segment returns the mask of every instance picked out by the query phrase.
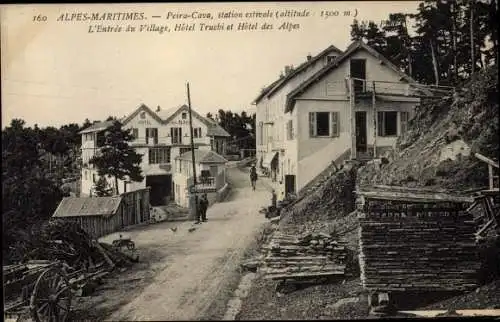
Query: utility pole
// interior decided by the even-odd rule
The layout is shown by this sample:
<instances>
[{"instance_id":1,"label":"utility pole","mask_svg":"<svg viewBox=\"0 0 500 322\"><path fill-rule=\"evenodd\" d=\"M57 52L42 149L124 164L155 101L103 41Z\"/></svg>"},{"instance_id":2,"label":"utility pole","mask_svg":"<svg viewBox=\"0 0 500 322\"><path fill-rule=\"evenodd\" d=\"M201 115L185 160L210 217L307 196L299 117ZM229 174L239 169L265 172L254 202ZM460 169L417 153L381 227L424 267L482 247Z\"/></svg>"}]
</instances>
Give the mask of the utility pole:
<instances>
[{"instance_id":1,"label":"utility pole","mask_svg":"<svg viewBox=\"0 0 500 322\"><path fill-rule=\"evenodd\" d=\"M191 136L190 140L192 156L192 160L193 180L193 189L191 193L194 193L194 207L195 217L198 222L198 198L196 190L197 181L196 178L196 166L195 161L194 142L193 135L192 116L191 103L190 96L190 92L189 81L186 85L187 87L188 109L189 113L189 117L190 135Z\"/></svg>"},{"instance_id":2,"label":"utility pole","mask_svg":"<svg viewBox=\"0 0 500 322\"><path fill-rule=\"evenodd\" d=\"M475 70L475 66L474 49L474 30L473 26L474 20L474 1L472 0L470 2L470 24L471 52L471 74L474 74Z\"/></svg>"}]
</instances>

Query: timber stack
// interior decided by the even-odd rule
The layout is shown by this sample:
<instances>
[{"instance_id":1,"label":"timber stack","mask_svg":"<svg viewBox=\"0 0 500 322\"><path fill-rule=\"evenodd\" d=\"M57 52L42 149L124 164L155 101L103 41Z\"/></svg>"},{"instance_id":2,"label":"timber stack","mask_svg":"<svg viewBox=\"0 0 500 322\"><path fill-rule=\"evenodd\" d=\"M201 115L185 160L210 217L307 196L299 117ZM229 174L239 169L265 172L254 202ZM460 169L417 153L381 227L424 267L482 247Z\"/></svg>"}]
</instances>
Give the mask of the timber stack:
<instances>
[{"instance_id":1,"label":"timber stack","mask_svg":"<svg viewBox=\"0 0 500 322\"><path fill-rule=\"evenodd\" d=\"M438 196L432 197L412 194L405 195L400 191L395 194L365 194L361 191L362 202L360 202L361 212L359 216L360 226L359 232L361 280L366 289L376 292L399 291L461 291L473 289L478 286L477 275L481 265L475 238L476 225L471 214L467 212L468 203L461 199Z\"/></svg>"},{"instance_id":2,"label":"timber stack","mask_svg":"<svg viewBox=\"0 0 500 322\"><path fill-rule=\"evenodd\" d=\"M260 272L264 274L265 278L272 279L301 278L299 277L307 278L336 276L343 276L345 272L346 249L345 242L336 240L328 234L322 233L308 233L298 237L291 235L287 235L280 233L276 233L271 240L269 244L262 248L267 252L263 259L263 264L260 268Z\"/></svg>"}]
</instances>

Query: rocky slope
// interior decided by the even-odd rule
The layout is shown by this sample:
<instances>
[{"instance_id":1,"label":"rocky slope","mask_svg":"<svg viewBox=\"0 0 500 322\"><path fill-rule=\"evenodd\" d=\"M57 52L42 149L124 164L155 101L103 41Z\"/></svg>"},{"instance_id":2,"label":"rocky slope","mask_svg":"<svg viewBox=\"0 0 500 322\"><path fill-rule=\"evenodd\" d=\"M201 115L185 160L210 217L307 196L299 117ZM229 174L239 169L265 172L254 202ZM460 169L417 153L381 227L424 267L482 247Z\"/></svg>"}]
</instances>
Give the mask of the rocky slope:
<instances>
[{"instance_id":1,"label":"rocky slope","mask_svg":"<svg viewBox=\"0 0 500 322\"><path fill-rule=\"evenodd\" d=\"M438 100L423 102L417 110L417 114L409 123L409 129L405 135L400 138L397 148L387 160L381 164L380 169L374 164L365 167L358 173L358 184L378 184L399 185L413 187L442 188L448 190L462 191L469 188L475 188L487 186L488 182L488 172L486 164L473 157L473 153L480 153L494 160L498 160L499 137L498 110L498 70L496 66L478 74L471 80L452 95Z\"/></svg>"}]
</instances>

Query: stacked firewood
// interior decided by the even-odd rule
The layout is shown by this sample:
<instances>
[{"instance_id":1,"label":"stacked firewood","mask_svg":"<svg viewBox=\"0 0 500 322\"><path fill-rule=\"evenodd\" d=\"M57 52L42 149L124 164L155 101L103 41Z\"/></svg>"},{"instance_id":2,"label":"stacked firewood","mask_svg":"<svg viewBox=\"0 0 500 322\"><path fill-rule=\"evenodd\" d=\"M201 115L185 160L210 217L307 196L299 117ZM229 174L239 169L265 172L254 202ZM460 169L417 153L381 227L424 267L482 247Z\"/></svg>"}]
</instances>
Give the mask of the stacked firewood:
<instances>
[{"instance_id":1,"label":"stacked firewood","mask_svg":"<svg viewBox=\"0 0 500 322\"><path fill-rule=\"evenodd\" d=\"M322 233L308 233L299 237L278 233L274 235L269 244L262 247L267 253L263 259L263 265L259 270L264 273L266 278L277 279L290 277L316 277L338 275L344 275L346 254L345 242L336 240L328 234Z\"/></svg>"},{"instance_id":2,"label":"stacked firewood","mask_svg":"<svg viewBox=\"0 0 500 322\"><path fill-rule=\"evenodd\" d=\"M25 274L28 267L33 267L37 265L48 265L52 263L61 263L71 284L83 294L87 294L89 290L94 288L96 282L116 268L122 268L138 261L138 256L136 252L119 249L110 244L99 242L91 238L77 223L59 220L51 220L33 228L30 243L23 246L25 250L22 261L18 264L9 267L10 271L4 269L4 274L8 273L12 281L19 277L14 274Z\"/></svg>"},{"instance_id":3,"label":"stacked firewood","mask_svg":"<svg viewBox=\"0 0 500 322\"><path fill-rule=\"evenodd\" d=\"M475 225L470 214L464 213L459 207L437 204L406 205L388 204L378 208L365 209L365 213L360 216L360 259L361 277L364 287L370 290L383 291L450 291L474 289L477 285L477 273L481 265L479 259L478 249L475 243Z\"/></svg>"}]
</instances>

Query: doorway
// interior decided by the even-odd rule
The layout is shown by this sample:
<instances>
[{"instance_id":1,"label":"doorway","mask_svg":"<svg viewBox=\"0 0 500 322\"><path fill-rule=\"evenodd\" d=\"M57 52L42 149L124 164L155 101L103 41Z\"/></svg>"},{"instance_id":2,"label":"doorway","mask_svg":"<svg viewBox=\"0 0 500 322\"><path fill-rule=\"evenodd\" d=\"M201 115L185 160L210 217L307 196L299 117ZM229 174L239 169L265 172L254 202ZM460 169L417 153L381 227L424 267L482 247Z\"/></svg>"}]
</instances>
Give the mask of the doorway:
<instances>
[{"instance_id":1,"label":"doorway","mask_svg":"<svg viewBox=\"0 0 500 322\"><path fill-rule=\"evenodd\" d=\"M366 60L364 59L351 59L350 62L350 75L352 78L356 78L354 81L354 92L357 93L361 93L365 91L365 87L366 73Z\"/></svg>"},{"instance_id":2,"label":"doorway","mask_svg":"<svg viewBox=\"0 0 500 322\"><path fill-rule=\"evenodd\" d=\"M355 132L356 138L356 152L366 152L367 150L367 113L364 111L356 111L355 114L355 124L356 134Z\"/></svg>"},{"instance_id":3,"label":"doorway","mask_svg":"<svg viewBox=\"0 0 500 322\"><path fill-rule=\"evenodd\" d=\"M172 184L171 175L154 175L152 176L146 176L146 186L150 188L150 205L155 206L165 205L168 203L168 199L171 195L171 188Z\"/></svg>"},{"instance_id":4,"label":"doorway","mask_svg":"<svg viewBox=\"0 0 500 322\"><path fill-rule=\"evenodd\" d=\"M295 175L285 175L285 195L291 194L295 194Z\"/></svg>"}]
</instances>

